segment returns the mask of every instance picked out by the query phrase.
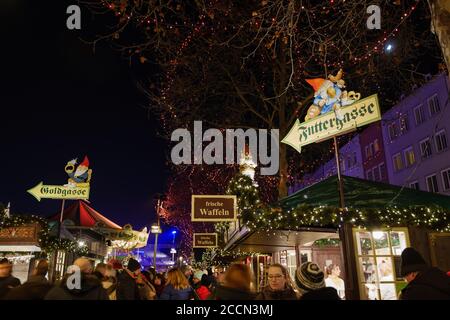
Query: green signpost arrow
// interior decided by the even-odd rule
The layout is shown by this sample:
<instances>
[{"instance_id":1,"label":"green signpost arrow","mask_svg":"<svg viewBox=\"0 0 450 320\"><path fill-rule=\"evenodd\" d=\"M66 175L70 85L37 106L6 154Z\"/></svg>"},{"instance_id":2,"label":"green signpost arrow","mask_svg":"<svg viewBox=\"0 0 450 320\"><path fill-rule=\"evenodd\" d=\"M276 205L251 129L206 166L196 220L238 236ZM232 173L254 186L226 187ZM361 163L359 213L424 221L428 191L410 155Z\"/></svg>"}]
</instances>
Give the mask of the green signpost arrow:
<instances>
[{"instance_id":1,"label":"green signpost arrow","mask_svg":"<svg viewBox=\"0 0 450 320\"><path fill-rule=\"evenodd\" d=\"M90 187L77 187L53 185L44 185L42 181L39 184L32 188L26 191L35 197L39 201L43 198L53 199L72 200L85 199L85 200L89 199L89 195Z\"/></svg>"}]
</instances>

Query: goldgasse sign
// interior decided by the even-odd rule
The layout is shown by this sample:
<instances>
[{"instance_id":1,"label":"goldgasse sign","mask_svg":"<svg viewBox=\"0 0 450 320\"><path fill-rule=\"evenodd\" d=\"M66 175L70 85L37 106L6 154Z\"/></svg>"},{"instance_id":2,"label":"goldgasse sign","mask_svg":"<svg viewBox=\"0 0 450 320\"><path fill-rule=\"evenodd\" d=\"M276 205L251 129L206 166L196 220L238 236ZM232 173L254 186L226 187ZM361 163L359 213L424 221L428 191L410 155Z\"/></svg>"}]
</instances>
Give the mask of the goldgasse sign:
<instances>
[{"instance_id":1,"label":"goldgasse sign","mask_svg":"<svg viewBox=\"0 0 450 320\"><path fill-rule=\"evenodd\" d=\"M236 196L232 195L192 195L192 207L191 213L192 221L210 222L231 221L235 221L237 218L237 200Z\"/></svg>"},{"instance_id":2,"label":"goldgasse sign","mask_svg":"<svg viewBox=\"0 0 450 320\"><path fill-rule=\"evenodd\" d=\"M293 126L282 142L291 146L301 153L301 147L312 143L322 141L333 136L343 134L364 125L380 120L381 116L377 95L375 94L352 104L346 107L342 108L343 116L342 120L338 119L332 111L320 116L315 117L308 121L301 123L298 119Z\"/></svg>"},{"instance_id":3,"label":"goldgasse sign","mask_svg":"<svg viewBox=\"0 0 450 320\"><path fill-rule=\"evenodd\" d=\"M193 247L196 248L210 248L217 247L218 243L218 240L217 233L194 233L193 236Z\"/></svg>"}]
</instances>

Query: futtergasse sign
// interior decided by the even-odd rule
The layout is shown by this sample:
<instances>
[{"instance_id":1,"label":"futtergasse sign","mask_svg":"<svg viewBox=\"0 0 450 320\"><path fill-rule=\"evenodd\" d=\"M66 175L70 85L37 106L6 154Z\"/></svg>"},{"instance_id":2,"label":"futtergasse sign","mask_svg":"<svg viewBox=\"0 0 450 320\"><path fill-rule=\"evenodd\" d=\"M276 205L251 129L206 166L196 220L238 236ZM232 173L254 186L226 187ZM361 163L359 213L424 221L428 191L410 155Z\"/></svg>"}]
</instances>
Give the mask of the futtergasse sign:
<instances>
[{"instance_id":1,"label":"futtergasse sign","mask_svg":"<svg viewBox=\"0 0 450 320\"><path fill-rule=\"evenodd\" d=\"M217 233L194 233L193 236L193 247L196 248L210 248L217 247L218 241Z\"/></svg>"},{"instance_id":2,"label":"futtergasse sign","mask_svg":"<svg viewBox=\"0 0 450 320\"><path fill-rule=\"evenodd\" d=\"M235 221L237 218L237 200L236 196L230 195L192 195L192 221L214 222L221 221Z\"/></svg>"},{"instance_id":3,"label":"futtergasse sign","mask_svg":"<svg viewBox=\"0 0 450 320\"><path fill-rule=\"evenodd\" d=\"M342 120L338 119L333 112L328 113L315 117L308 121L302 123L297 119L294 125L286 136L281 142L291 146L301 153L301 147L312 143L324 140L330 137L344 133L361 126L380 120L381 116L377 95L375 94L354 103L341 109L343 116Z\"/></svg>"}]
</instances>

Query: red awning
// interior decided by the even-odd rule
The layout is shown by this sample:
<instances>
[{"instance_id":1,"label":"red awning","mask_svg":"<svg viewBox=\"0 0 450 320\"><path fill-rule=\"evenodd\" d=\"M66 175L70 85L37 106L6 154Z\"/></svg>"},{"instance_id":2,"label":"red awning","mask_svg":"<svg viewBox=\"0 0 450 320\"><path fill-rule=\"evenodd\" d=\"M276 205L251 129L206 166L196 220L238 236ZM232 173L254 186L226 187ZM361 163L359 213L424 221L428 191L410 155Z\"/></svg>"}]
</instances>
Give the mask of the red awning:
<instances>
[{"instance_id":1,"label":"red awning","mask_svg":"<svg viewBox=\"0 0 450 320\"><path fill-rule=\"evenodd\" d=\"M69 220L73 221L76 226L89 227L94 227L96 223L101 223L104 227L109 228L118 229L122 229L120 226L108 219L104 216L91 207L86 203L84 201L78 200L64 210L63 215L63 220ZM49 220L60 221L60 213L50 216Z\"/></svg>"}]
</instances>

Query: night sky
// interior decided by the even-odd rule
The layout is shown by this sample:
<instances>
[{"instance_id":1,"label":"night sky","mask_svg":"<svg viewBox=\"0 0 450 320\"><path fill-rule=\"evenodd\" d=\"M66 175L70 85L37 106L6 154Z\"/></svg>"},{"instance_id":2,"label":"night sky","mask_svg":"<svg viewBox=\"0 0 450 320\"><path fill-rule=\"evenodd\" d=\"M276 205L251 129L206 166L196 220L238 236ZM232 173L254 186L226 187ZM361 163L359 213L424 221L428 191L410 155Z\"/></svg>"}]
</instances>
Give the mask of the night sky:
<instances>
[{"instance_id":1,"label":"night sky","mask_svg":"<svg viewBox=\"0 0 450 320\"><path fill-rule=\"evenodd\" d=\"M44 199L38 202L25 191L42 181L46 184L67 184L67 176L64 170L67 161L77 157L80 162L87 154L93 170L90 201L92 207L120 225L131 223L135 229L151 224L155 219L153 199L155 194L163 192L168 173L165 164L165 143L155 135L155 121L143 107L147 102L144 96L136 88L136 76L124 60L106 44L98 45L94 54L91 46L83 43L75 32L66 29L66 5L61 1L40 1L2 0L0 4L0 32L2 45L0 98L0 166L1 170L0 201L5 204L11 202L12 213L30 213L47 216L60 211L61 201Z\"/></svg>"}]
</instances>

